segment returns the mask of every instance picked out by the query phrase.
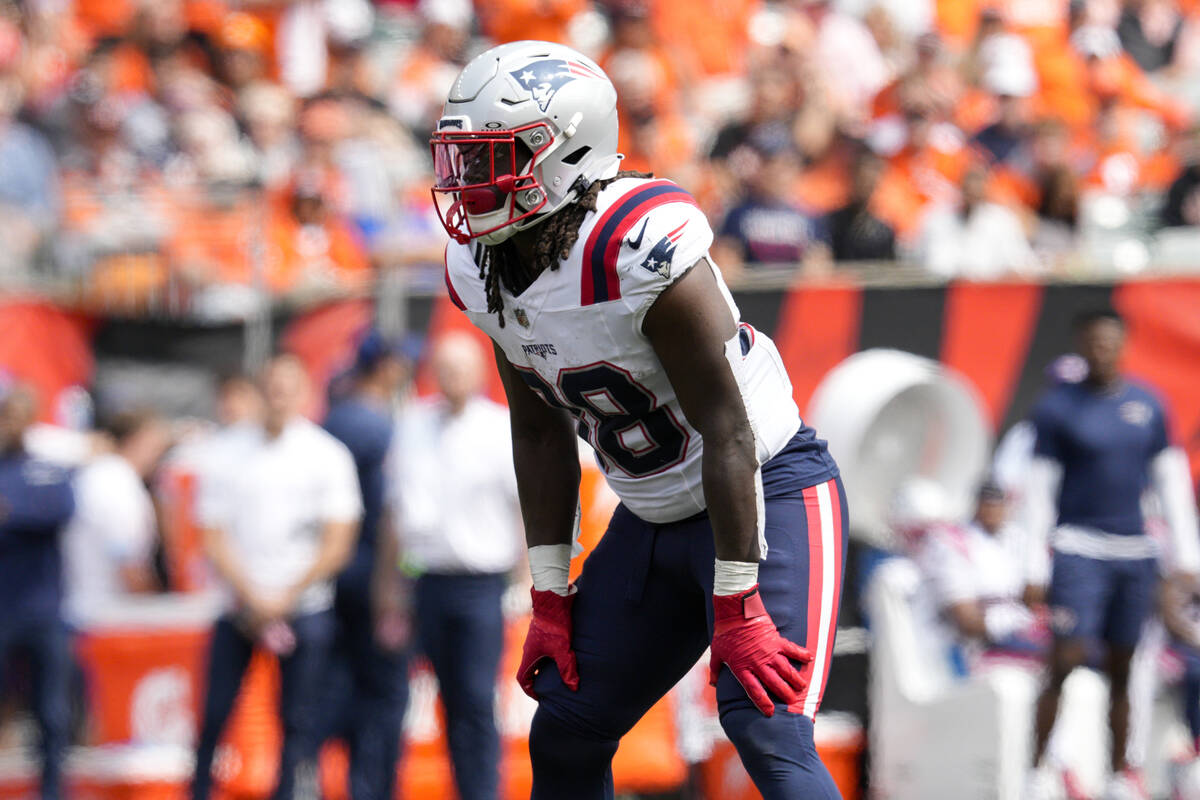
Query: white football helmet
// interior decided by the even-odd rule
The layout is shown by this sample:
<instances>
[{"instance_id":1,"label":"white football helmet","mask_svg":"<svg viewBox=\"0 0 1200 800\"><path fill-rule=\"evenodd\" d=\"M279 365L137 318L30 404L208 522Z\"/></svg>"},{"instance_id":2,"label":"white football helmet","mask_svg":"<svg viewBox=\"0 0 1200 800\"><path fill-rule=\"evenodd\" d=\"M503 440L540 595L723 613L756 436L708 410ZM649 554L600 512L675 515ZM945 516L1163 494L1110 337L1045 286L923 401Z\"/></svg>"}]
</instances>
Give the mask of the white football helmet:
<instances>
[{"instance_id":1,"label":"white football helmet","mask_svg":"<svg viewBox=\"0 0 1200 800\"><path fill-rule=\"evenodd\" d=\"M433 194L441 222L453 239L464 244L474 238L490 246L540 222L572 201L595 180L612 176L618 170L616 93L612 83L596 63L565 45L539 41L520 41L493 47L470 61L456 78L431 141L435 170Z\"/></svg>"}]
</instances>

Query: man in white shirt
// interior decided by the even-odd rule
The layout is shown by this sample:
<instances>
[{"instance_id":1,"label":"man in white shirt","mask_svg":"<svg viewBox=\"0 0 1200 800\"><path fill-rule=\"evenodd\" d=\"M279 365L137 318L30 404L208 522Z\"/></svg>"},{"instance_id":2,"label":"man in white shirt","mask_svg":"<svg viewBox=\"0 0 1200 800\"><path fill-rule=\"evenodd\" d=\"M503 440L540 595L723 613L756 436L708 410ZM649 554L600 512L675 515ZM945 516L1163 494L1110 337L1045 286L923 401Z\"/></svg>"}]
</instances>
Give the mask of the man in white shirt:
<instances>
[{"instance_id":1,"label":"man in white shirt","mask_svg":"<svg viewBox=\"0 0 1200 800\"><path fill-rule=\"evenodd\" d=\"M68 622L78 627L98 612L134 595L154 590L155 582L151 565L157 532L155 508L145 482L153 473L170 443L170 432L164 420L149 412L134 412L116 415L105 428L113 441L114 451L98 457L79 472L74 481L76 511L63 537L65 608Z\"/></svg>"},{"instance_id":2,"label":"man in white shirt","mask_svg":"<svg viewBox=\"0 0 1200 800\"><path fill-rule=\"evenodd\" d=\"M432 361L441 397L416 404L402 416L393 453L396 497L394 503L403 560L420 573L415 590L415 610L419 644L434 667L445 703L449 744L459 796L464 800L494 800L498 795L499 737L493 713L495 684L503 642L501 598L520 553L523 531L518 507L507 410L479 395L486 367L482 350L470 335L452 334L437 344Z\"/></svg>"},{"instance_id":3,"label":"man in white shirt","mask_svg":"<svg viewBox=\"0 0 1200 800\"><path fill-rule=\"evenodd\" d=\"M984 165L972 165L962 178L960 202L953 206L936 206L930 209L922 222L916 256L924 268L933 274L946 279L993 280L1015 274L1029 275L1038 272L1038 264L1020 220L1014 212L1000 204L988 201L985 193L988 174Z\"/></svg>"},{"instance_id":4,"label":"man in white shirt","mask_svg":"<svg viewBox=\"0 0 1200 800\"><path fill-rule=\"evenodd\" d=\"M309 383L303 366L295 357L285 355L274 358L263 373L264 423L232 428L222 447L209 458L201 483L198 510L208 556L232 595L229 611L217 621L212 637L204 717L198 745L192 797L201 800L210 796L212 757L254 648L263 647L279 655L281 671L281 712L284 736L279 778L273 798L293 797L298 767L316 758L320 687L332 634L333 577L345 566L353 550L362 503L353 460L345 446L300 414L308 399Z\"/></svg>"}]
</instances>

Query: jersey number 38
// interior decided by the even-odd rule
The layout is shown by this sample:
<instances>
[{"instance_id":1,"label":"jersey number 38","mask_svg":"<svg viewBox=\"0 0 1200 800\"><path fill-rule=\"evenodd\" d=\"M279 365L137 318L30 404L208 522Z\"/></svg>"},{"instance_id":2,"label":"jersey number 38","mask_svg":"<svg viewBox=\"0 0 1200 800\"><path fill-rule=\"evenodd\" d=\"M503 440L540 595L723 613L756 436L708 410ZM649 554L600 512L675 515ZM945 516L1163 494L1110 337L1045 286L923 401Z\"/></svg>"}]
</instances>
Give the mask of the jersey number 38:
<instances>
[{"instance_id":1,"label":"jersey number 38","mask_svg":"<svg viewBox=\"0 0 1200 800\"><path fill-rule=\"evenodd\" d=\"M644 477L664 471L684 460L688 445L688 434L668 407L658 405L654 394L635 381L629 373L607 362L561 370L557 377L557 387L551 385L536 372L527 368L517 368L523 378L550 405L566 409L579 421L579 434L595 448L606 471L615 467L632 477Z\"/></svg>"}]
</instances>

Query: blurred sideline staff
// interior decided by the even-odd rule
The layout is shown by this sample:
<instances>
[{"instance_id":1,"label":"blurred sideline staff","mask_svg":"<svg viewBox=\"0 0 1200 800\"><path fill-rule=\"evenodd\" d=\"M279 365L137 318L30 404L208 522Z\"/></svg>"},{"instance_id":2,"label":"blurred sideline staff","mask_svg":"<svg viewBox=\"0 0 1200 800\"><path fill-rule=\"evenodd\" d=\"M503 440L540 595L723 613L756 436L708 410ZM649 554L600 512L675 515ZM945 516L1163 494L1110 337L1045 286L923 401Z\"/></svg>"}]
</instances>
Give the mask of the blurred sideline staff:
<instances>
[{"instance_id":1,"label":"blurred sideline staff","mask_svg":"<svg viewBox=\"0 0 1200 800\"><path fill-rule=\"evenodd\" d=\"M210 647L207 690L191 796L201 800L211 795L213 755L254 649L263 648L279 656L282 682L280 715L283 723L283 750L274 798L292 798L300 766L313 766L318 746L321 689L334 628L332 619L333 577L346 565L352 553L362 506L353 460L346 447L300 414L308 399L309 383L303 365L294 356L282 355L270 361L263 375L264 423L230 427L220 449L210 455L201 483L198 510L208 556L232 594L229 611L216 622Z\"/></svg>"},{"instance_id":2,"label":"blurred sideline staff","mask_svg":"<svg viewBox=\"0 0 1200 800\"><path fill-rule=\"evenodd\" d=\"M17 384L0 397L0 608L0 665L8 666L16 650L28 653L33 678L32 709L40 729L42 766L41 793L43 800L62 798L61 771L68 736L69 714L70 651L66 630L60 616L62 593L60 533L75 510L69 472L28 455L23 444L24 434L35 418L37 402L31 389Z\"/></svg>"},{"instance_id":3,"label":"blurred sideline staff","mask_svg":"<svg viewBox=\"0 0 1200 800\"><path fill-rule=\"evenodd\" d=\"M410 373L411 356L400 342L391 341L372 329L360 343L348 387L333 398L323 427L346 446L354 458L362 499L363 511L356 548L347 568L337 577L334 607L336 634L329 672L326 719L331 735L346 739L349 751L349 796L357 800L392 800L402 723L408 700L408 626L401 596L390 594L373 604L372 573L396 564L384 562L380 541L393 535L389 510L385 508L386 483L385 466L393 441L396 400ZM385 592L399 587L398 582L390 581Z\"/></svg>"},{"instance_id":4,"label":"blurred sideline staff","mask_svg":"<svg viewBox=\"0 0 1200 800\"><path fill-rule=\"evenodd\" d=\"M518 505L507 410L480 396L486 367L483 353L473 337L462 333L448 335L434 349L432 361L440 397L415 404L402 415L394 453L397 524L404 562L419 573L415 589L415 620L421 649L433 665L445 704L449 744L459 796L465 800L496 800L499 790L499 736L494 715L494 697L504 632L501 602L511 572L518 563L523 531Z\"/></svg>"},{"instance_id":5,"label":"blurred sideline staff","mask_svg":"<svg viewBox=\"0 0 1200 800\"><path fill-rule=\"evenodd\" d=\"M1130 666L1145 621L1153 609L1158 581L1157 547L1146 531L1141 507L1143 491L1153 487L1162 505L1174 555L1172 581L1194 588L1200 566L1200 537L1185 453L1170 441L1165 410L1155 393L1123 376L1117 368L1125 339L1124 323L1114 311L1105 309L1081 315L1076 321L1079 352L1087 363L1088 376L1078 383L1060 383L1050 388L1036 404L1032 417L1037 437L1024 495L1026 526L1030 536L1028 596L1035 601L1047 590L1054 636L1048 680L1037 705L1034 770L1030 775L1028 793L1031 799L1056 795L1061 777L1043 756L1057 715L1062 685L1073 670L1086 662L1092 644L1107 645L1103 669L1110 681L1111 778L1106 796L1117 798L1142 796L1139 766L1128 762Z\"/></svg>"},{"instance_id":6,"label":"blurred sideline staff","mask_svg":"<svg viewBox=\"0 0 1200 800\"><path fill-rule=\"evenodd\" d=\"M128 597L157 589L152 563L157 533L156 511L146 483L170 445L170 432L164 419L150 412L128 412L115 416L105 427L112 440L115 451L100 456L81 469L75 478L76 512L63 537L67 621L77 625Z\"/></svg>"},{"instance_id":7,"label":"blurred sideline staff","mask_svg":"<svg viewBox=\"0 0 1200 800\"><path fill-rule=\"evenodd\" d=\"M1000 651L1040 654L1044 644L1036 617L1022 602L1023 582L1023 538L1021 530L1008 520L1008 506L1004 490L990 477L980 486L974 518L963 525L933 525L922 544L918 560L928 578L939 611L953 628L956 636L977 651Z\"/></svg>"}]
</instances>

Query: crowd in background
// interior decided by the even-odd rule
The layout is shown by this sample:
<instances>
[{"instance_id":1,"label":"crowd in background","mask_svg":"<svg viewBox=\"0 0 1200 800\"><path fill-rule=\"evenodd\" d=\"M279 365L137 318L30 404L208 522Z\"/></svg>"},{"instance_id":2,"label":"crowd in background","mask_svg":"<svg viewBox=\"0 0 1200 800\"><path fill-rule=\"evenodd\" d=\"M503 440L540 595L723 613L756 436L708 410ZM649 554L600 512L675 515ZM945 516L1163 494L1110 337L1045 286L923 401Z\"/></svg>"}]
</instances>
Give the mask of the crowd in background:
<instances>
[{"instance_id":1,"label":"crowd in background","mask_svg":"<svg viewBox=\"0 0 1200 800\"><path fill-rule=\"evenodd\" d=\"M695 194L718 232L715 258L730 275L768 263L819 275L846 261L906 261L941 277L1139 271L1156 265L1187 266L1200 253L1196 108L1200 50L1200 6L1189 0L916 0L708 0L698 3L642 0L420 0L5 0L0 3L0 230L0 279L46 275L75 281L93 295L148 295L166 286L199 312L228 317L244 313L251 284L284 296L367 287L381 268L420 265L436 270L444 237L430 204L427 136L457 69L490 42L536 37L566 42L596 58L617 86L626 166L675 179Z\"/></svg>"}]
</instances>

